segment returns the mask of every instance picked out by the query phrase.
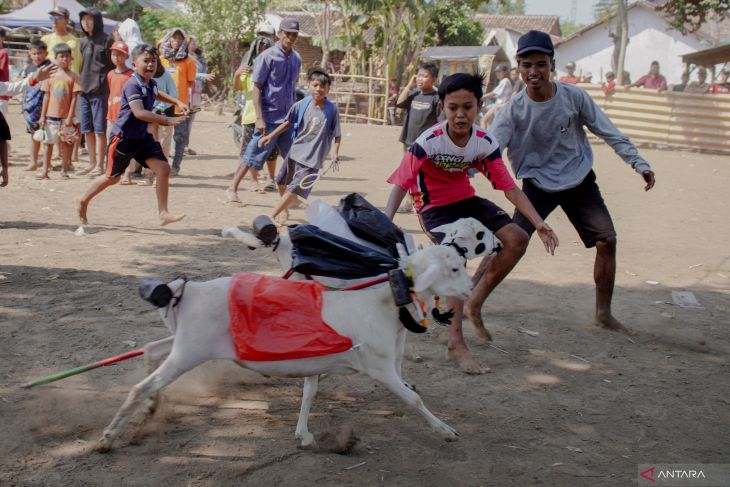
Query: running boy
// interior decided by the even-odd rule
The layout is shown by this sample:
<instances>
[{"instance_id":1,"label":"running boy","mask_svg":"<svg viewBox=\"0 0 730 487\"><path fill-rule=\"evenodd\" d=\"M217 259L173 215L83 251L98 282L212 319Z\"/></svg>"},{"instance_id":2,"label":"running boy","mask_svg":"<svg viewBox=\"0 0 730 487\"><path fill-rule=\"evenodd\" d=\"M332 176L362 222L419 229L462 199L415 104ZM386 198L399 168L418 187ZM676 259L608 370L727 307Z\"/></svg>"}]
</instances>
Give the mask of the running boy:
<instances>
[{"instance_id":1,"label":"running boy","mask_svg":"<svg viewBox=\"0 0 730 487\"><path fill-rule=\"evenodd\" d=\"M447 296L447 307L454 309L455 313L449 332L447 356L456 361L464 372L474 374L490 371L478 363L467 348L462 334L462 320L464 312L470 318L479 336L487 341L491 338L481 322L481 308L488 295L507 275L526 251L528 240L526 232L516 225L505 212L489 200L477 197L468 177L469 170L476 169L489 179L495 189L503 191L508 200L526 216L537 229L547 251L552 254L558 244L558 238L537 213L528 199L514 183L502 160L498 144L490 134L475 124L483 94L483 78L479 75L457 73L444 79L439 88L440 108L447 119L422 133L404 156L400 165L387 181L393 185L385 212L391 219L407 191L412 195L423 230L434 241L439 242L444 235L430 233L430 229L467 217L473 217L482 223L499 238L504 248L492 259L490 270L477 275L473 294L466 303Z\"/></svg>"},{"instance_id":2,"label":"running boy","mask_svg":"<svg viewBox=\"0 0 730 487\"><path fill-rule=\"evenodd\" d=\"M619 131L584 90L574 85L553 82L550 78L555 69L554 50L550 35L539 31L530 31L519 38L516 60L527 87L498 115L492 131L503 149L509 149L509 159L516 177L523 180L523 190L543 219L559 206L563 209L587 248L596 247L594 274L596 289L595 323L603 328L625 332L629 331L611 314L611 304L616 268L616 234L610 214L602 198L593 169L593 154L584 129L584 125L613 148L615 152L644 179L646 192L655 185L654 173L629 139ZM529 234L533 231L533 217L527 217L519 207L513 221Z\"/></svg>"},{"instance_id":3,"label":"running boy","mask_svg":"<svg viewBox=\"0 0 730 487\"><path fill-rule=\"evenodd\" d=\"M325 98L331 88L331 79L325 71L319 68L311 68L308 74L308 91L310 95L292 106L286 116L285 121L272 132L259 139L258 146L264 147L290 128L294 126L293 140L289 153L276 178L279 192L282 198L272 213L272 218L282 225L288 219L288 208L296 201L298 196L306 199L311 191L313 178L316 178L324 160L329 153L334 138L334 149L331 156L332 161L338 161L341 136L338 107ZM283 218L278 218L281 213Z\"/></svg>"},{"instance_id":4,"label":"running boy","mask_svg":"<svg viewBox=\"0 0 730 487\"><path fill-rule=\"evenodd\" d=\"M36 179L48 179L50 170L53 145L58 144L62 162L62 168L61 177L68 179L70 167L73 144L77 137L77 132L74 124L75 120L77 96L82 90L79 77L70 67L73 60L71 47L64 43L56 45L53 49L56 64L59 68L54 76L43 82L42 89L44 96L39 126L45 127L46 137L45 142L47 146L42 170L36 175Z\"/></svg>"},{"instance_id":5,"label":"running boy","mask_svg":"<svg viewBox=\"0 0 730 487\"><path fill-rule=\"evenodd\" d=\"M41 85L30 87L25 91L22 104L23 115L26 123L26 130L31 136L31 142L30 149L31 161L26 168L27 171L35 171L39 168L38 160L41 144L32 137L35 132L40 128L39 121L41 114L44 96ZM37 38L33 38L30 43L29 48L29 52L30 62L23 73L23 77L36 71L41 67L50 65L52 63L47 58L47 49L45 44Z\"/></svg>"},{"instance_id":6,"label":"running boy","mask_svg":"<svg viewBox=\"0 0 730 487\"><path fill-rule=\"evenodd\" d=\"M87 223L87 206L93 198L109 186L116 184L133 158L154 172L157 178L156 190L160 225L165 225L181 220L185 215L173 215L168 210L168 181L170 174L170 167L160 145L148 131L148 122L154 122L173 126L184 122L185 116L171 117L156 114L151 111L157 98L176 105L183 115L187 113L188 107L180 101L158 92L153 77L157 69L158 57L156 49L152 46L145 44L139 44L132 53L134 72L123 88L119 117L112 129L108 152L107 174L94 179L84 196L77 203L77 212L82 225Z\"/></svg>"}]
</instances>

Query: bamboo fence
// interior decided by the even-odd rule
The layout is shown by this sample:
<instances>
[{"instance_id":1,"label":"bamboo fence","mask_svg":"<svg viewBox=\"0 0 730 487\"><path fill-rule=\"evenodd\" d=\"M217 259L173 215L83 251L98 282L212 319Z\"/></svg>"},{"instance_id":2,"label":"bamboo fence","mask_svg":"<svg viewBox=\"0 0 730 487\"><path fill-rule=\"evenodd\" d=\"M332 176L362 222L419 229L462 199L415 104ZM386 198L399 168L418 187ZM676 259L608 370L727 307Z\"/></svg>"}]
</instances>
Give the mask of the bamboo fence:
<instances>
[{"instance_id":1,"label":"bamboo fence","mask_svg":"<svg viewBox=\"0 0 730 487\"><path fill-rule=\"evenodd\" d=\"M369 69L369 75L356 75L331 73L332 85L327 98L338 106L340 118L353 120L358 122L388 124L387 103L387 93L389 76L387 66L385 77L373 76L372 62ZM306 76L303 72L300 76L300 84L306 86Z\"/></svg>"},{"instance_id":2,"label":"bamboo fence","mask_svg":"<svg viewBox=\"0 0 730 487\"><path fill-rule=\"evenodd\" d=\"M607 96L603 94L599 85L581 84L617 127L635 142L656 144L674 148L686 148L730 153L730 95L693 94L632 88L617 87L615 92Z\"/></svg>"}]
</instances>

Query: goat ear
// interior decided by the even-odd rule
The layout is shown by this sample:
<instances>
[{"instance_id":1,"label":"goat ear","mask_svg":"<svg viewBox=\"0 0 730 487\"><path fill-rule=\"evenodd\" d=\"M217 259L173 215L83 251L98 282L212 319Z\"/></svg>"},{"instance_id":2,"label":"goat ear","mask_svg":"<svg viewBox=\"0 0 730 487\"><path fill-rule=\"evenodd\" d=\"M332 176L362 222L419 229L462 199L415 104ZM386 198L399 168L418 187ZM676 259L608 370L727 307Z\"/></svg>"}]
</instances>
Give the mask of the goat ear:
<instances>
[{"instance_id":1,"label":"goat ear","mask_svg":"<svg viewBox=\"0 0 730 487\"><path fill-rule=\"evenodd\" d=\"M448 223L446 224L440 225L429 230L429 233L433 233L433 232L446 234L447 236L452 230L453 225L452 223Z\"/></svg>"},{"instance_id":2,"label":"goat ear","mask_svg":"<svg viewBox=\"0 0 730 487\"><path fill-rule=\"evenodd\" d=\"M422 292L430 287L439 280L440 277L439 266L435 265L429 265L424 272L415 275L414 280L414 291L418 293Z\"/></svg>"}]
</instances>

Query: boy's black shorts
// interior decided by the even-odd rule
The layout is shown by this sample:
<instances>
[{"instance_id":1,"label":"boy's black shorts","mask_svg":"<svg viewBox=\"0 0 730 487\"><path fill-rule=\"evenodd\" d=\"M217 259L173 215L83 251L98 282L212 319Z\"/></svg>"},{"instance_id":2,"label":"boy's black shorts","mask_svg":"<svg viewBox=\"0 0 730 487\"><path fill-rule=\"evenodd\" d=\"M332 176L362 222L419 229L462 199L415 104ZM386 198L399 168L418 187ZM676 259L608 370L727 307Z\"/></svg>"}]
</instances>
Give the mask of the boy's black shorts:
<instances>
[{"instance_id":1,"label":"boy's black shorts","mask_svg":"<svg viewBox=\"0 0 730 487\"><path fill-rule=\"evenodd\" d=\"M528 179L523 180L523 191L533 205L540 216L544 219L557 207L561 207L577 231L586 248L595 247L597 241L616 236L612 219L603 199L596 181L595 173L591 170L584 180L577 187L557 192L547 192L537 187ZM515 211L514 222L516 223L531 235L535 230L532 225L519 211Z\"/></svg>"},{"instance_id":2,"label":"boy's black shorts","mask_svg":"<svg viewBox=\"0 0 730 487\"><path fill-rule=\"evenodd\" d=\"M461 218L472 217L479 221L494 233L506 225L512 223L510 216L498 206L488 200L476 196L443 206L432 207L419 215L419 220L424 231L433 242L438 243L443 239L445 235L437 232L432 234L429 230L444 224L452 223Z\"/></svg>"},{"instance_id":3,"label":"boy's black shorts","mask_svg":"<svg viewBox=\"0 0 730 487\"><path fill-rule=\"evenodd\" d=\"M114 135L109 142L108 151L108 158L106 176L112 178L122 176L133 158L147 169L146 161L153 158L168 162L159 143L155 141L152 135L148 133L143 139L126 139L121 137L120 134Z\"/></svg>"}]
</instances>

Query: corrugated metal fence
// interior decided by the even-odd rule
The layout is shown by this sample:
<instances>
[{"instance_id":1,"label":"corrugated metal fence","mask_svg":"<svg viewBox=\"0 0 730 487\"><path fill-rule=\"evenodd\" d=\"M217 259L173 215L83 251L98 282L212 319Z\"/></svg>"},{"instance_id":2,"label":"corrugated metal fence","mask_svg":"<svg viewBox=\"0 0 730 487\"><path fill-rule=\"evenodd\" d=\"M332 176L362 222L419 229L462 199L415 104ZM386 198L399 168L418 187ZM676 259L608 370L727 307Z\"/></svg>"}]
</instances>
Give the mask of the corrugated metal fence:
<instances>
[{"instance_id":1,"label":"corrugated metal fence","mask_svg":"<svg viewBox=\"0 0 730 487\"><path fill-rule=\"evenodd\" d=\"M617 87L615 92L608 96L604 95L599 85L580 84L585 89L619 129L637 143L649 143L665 145L671 147L700 149L716 151L730 152L730 95L705 95L655 91L635 88L629 90L623 87Z\"/></svg>"}]
</instances>

